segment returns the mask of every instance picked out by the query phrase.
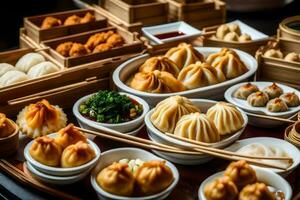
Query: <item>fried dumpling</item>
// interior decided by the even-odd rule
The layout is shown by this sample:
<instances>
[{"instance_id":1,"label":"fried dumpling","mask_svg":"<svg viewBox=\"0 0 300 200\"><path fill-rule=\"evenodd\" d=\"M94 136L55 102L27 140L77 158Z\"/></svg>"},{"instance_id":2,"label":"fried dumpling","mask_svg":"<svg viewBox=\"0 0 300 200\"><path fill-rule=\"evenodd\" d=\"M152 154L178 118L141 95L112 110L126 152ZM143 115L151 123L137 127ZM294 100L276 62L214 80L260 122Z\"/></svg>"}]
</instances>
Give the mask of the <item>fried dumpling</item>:
<instances>
[{"instance_id":1,"label":"fried dumpling","mask_svg":"<svg viewBox=\"0 0 300 200\"><path fill-rule=\"evenodd\" d=\"M165 55L167 57L176 63L179 68L180 69L181 69L191 64L193 64L199 61L203 62L204 60L204 56L194 48L191 44L182 43L175 47L170 49Z\"/></svg>"},{"instance_id":2,"label":"fried dumpling","mask_svg":"<svg viewBox=\"0 0 300 200\"><path fill-rule=\"evenodd\" d=\"M283 54L279 49L275 50L277 49L270 49L268 50L264 53L265 58L266 57L277 58L281 59L283 58Z\"/></svg>"},{"instance_id":3,"label":"fried dumpling","mask_svg":"<svg viewBox=\"0 0 300 200\"><path fill-rule=\"evenodd\" d=\"M57 131L66 126L66 122L67 120L66 115L60 107L51 105L47 100L43 100L25 107L18 115L16 123L19 125L20 131L27 135L27 136L31 138L35 138L42 135L46 135L50 133L53 133Z\"/></svg>"},{"instance_id":4,"label":"fried dumpling","mask_svg":"<svg viewBox=\"0 0 300 200\"><path fill-rule=\"evenodd\" d=\"M247 97L247 101L251 106L256 107L264 107L267 103L269 101L269 97L268 96L265 92L258 91L256 92L251 94Z\"/></svg>"},{"instance_id":5,"label":"fried dumpling","mask_svg":"<svg viewBox=\"0 0 300 200\"><path fill-rule=\"evenodd\" d=\"M181 70L178 76L178 80L182 82L184 86L188 89L192 89L206 86L216 84L222 82L226 80L225 76L222 71L217 71L215 68L210 65L206 63L197 62L194 64L192 64L186 67Z\"/></svg>"},{"instance_id":6,"label":"fried dumpling","mask_svg":"<svg viewBox=\"0 0 300 200\"><path fill-rule=\"evenodd\" d=\"M61 20L54 17L49 16L45 18L42 23L41 28L42 29L46 29L62 25L62 24Z\"/></svg>"},{"instance_id":7,"label":"fried dumpling","mask_svg":"<svg viewBox=\"0 0 300 200\"><path fill-rule=\"evenodd\" d=\"M281 99L286 103L288 107L295 107L300 105L300 101L298 96L293 92L289 92L291 93L286 93L281 95L280 98Z\"/></svg>"},{"instance_id":8,"label":"fried dumpling","mask_svg":"<svg viewBox=\"0 0 300 200\"><path fill-rule=\"evenodd\" d=\"M300 55L296 54L298 53L292 52L290 53L288 53L284 58L284 60L292 62L300 62Z\"/></svg>"},{"instance_id":9,"label":"fried dumpling","mask_svg":"<svg viewBox=\"0 0 300 200\"><path fill-rule=\"evenodd\" d=\"M4 74L4 75L0 77L0 87L8 86L14 84L24 81L28 80L28 76L23 72L14 70L13 71L9 71Z\"/></svg>"},{"instance_id":10,"label":"fried dumpling","mask_svg":"<svg viewBox=\"0 0 300 200\"><path fill-rule=\"evenodd\" d=\"M106 42L108 44L114 47L121 46L124 44L124 40L122 36L119 34L115 33L110 36L108 38Z\"/></svg>"},{"instance_id":11,"label":"fried dumpling","mask_svg":"<svg viewBox=\"0 0 300 200\"><path fill-rule=\"evenodd\" d=\"M207 200L234 200L237 198L238 194L238 190L236 186L229 177L224 176L224 177L219 178L212 182L206 185L204 189L204 194Z\"/></svg>"},{"instance_id":12,"label":"fried dumpling","mask_svg":"<svg viewBox=\"0 0 300 200\"><path fill-rule=\"evenodd\" d=\"M239 160L241 161L233 162L225 169L224 176L228 176L236 185L238 188L239 189L240 189L249 184L252 184L256 182L257 180L256 174L254 170L251 166L249 166L247 162L243 160Z\"/></svg>"},{"instance_id":13,"label":"fried dumpling","mask_svg":"<svg viewBox=\"0 0 300 200\"><path fill-rule=\"evenodd\" d=\"M112 46L106 43L103 43L98 45L93 49L93 53L99 53L107 51L111 49L112 47Z\"/></svg>"},{"instance_id":14,"label":"fried dumpling","mask_svg":"<svg viewBox=\"0 0 300 200\"><path fill-rule=\"evenodd\" d=\"M79 166L89 162L90 161L96 156L95 153L95 152L91 146L84 142L80 141L75 144L70 145L63 150L61 158L61 167L66 168Z\"/></svg>"},{"instance_id":15,"label":"fried dumpling","mask_svg":"<svg viewBox=\"0 0 300 200\"><path fill-rule=\"evenodd\" d=\"M284 112L288 110L288 107L286 103L282 99L278 98L275 98L271 100L267 103L267 107L268 111L273 112Z\"/></svg>"},{"instance_id":16,"label":"fried dumpling","mask_svg":"<svg viewBox=\"0 0 300 200\"><path fill-rule=\"evenodd\" d=\"M157 104L152 115L151 115L150 119L154 126L160 130L160 131L165 132L173 133L173 132L175 128L176 124L180 118L184 115L196 112L200 112L200 109L194 105L193 104L190 100L185 97L179 96L172 96Z\"/></svg>"},{"instance_id":17,"label":"fried dumpling","mask_svg":"<svg viewBox=\"0 0 300 200\"><path fill-rule=\"evenodd\" d=\"M15 132L15 127L12 121L7 118L6 119L6 115L2 113L0 113L0 138L2 138L7 137Z\"/></svg>"},{"instance_id":18,"label":"fried dumpling","mask_svg":"<svg viewBox=\"0 0 300 200\"><path fill-rule=\"evenodd\" d=\"M248 84L243 85L234 92L234 97L241 99L242 99L246 100L249 95L260 90L259 89L256 85L250 83L246 83Z\"/></svg>"},{"instance_id":19,"label":"fried dumpling","mask_svg":"<svg viewBox=\"0 0 300 200\"><path fill-rule=\"evenodd\" d=\"M73 43L73 44L70 50L69 55L72 57L78 57L83 56L89 53L90 53L90 51L85 45L78 43Z\"/></svg>"},{"instance_id":20,"label":"fried dumpling","mask_svg":"<svg viewBox=\"0 0 300 200\"><path fill-rule=\"evenodd\" d=\"M0 77L6 73L6 72L11 71L15 71L15 67L13 65L6 63L0 63Z\"/></svg>"},{"instance_id":21,"label":"fried dumpling","mask_svg":"<svg viewBox=\"0 0 300 200\"><path fill-rule=\"evenodd\" d=\"M105 43L110 36L114 34L114 32L112 31L109 31L105 32L97 33L89 37L88 41L86 43L87 49L88 47L91 51L92 50L97 46L100 44Z\"/></svg>"},{"instance_id":22,"label":"fried dumpling","mask_svg":"<svg viewBox=\"0 0 300 200\"><path fill-rule=\"evenodd\" d=\"M221 135L233 134L234 133L242 128L244 124L244 119L240 111L233 105L229 103L223 102L219 102L215 104L215 105L208 109L207 114L208 118L209 118L214 122L219 133Z\"/></svg>"},{"instance_id":23,"label":"fried dumpling","mask_svg":"<svg viewBox=\"0 0 300 200\"><path fill-rule=\"evenodd\" d=\"M57 132L58 136L55 139L56 143L57 143L63 147L64 148L65 148L70 145L75 144L80 141L87 143L87 137L82 132L75 128L75 127L73 124L69 124L69 125L64 128L63 128Z\"/></svg>"},{"instance_id":24,"label":"fried dumpling","mask_svg":"<svg viewBox=\"0 0 300 200\"><path fill-rule=\"evenodd\" d=\"M169 72L170 73L175 77L177 77L180 71L177 65L171 60L167 57L163 56L158 56L156 57L152 57L148 59L139 67L139 71L142 72L152 72L156 70Z\"/></svg>"},{"instance_id":25,"label":"fried dumpling","mask_svg":"<svg viewBox=\"0 0 300 200\"><path fill-rule=\"evenodd\" d=\"M142 166L140 166L134 174L136 182L136 186L137 186L139 192L144 195L150 195L158 193L165 189L172 183L174 179L173 174L171 170L165 163L165 161L150 161L148 162L144 162Z\"/></svg>"},{"instance_id":26,"label":"fried dumpling","mask_svg":"<svg viewBox=\"0 0 300 200\"><path fill-rule=\"evenodd\" d=\"M71 25L80 24L81 18L80 17L76 15L71 15L73 16L69 16L64 22L64 25L68 26L66 25Z\"/></svg>"},{"instance_id":27,"label":"fried dumpling","mask_svg":"<svg viewBox=\"0 0 300 200\"><path fill-rule=\"evenodd\" d=\"M96 20L95 16L89 12L88 11L82 19L81 17L80 23L84 23L93 22Z\"/></svg>"},{"instance_id":28,"label":"fried dumpling","mask_svg":"<svg viewBox=\"0 0 300 200\"><path fill-rule=\"evenodd\" d=\"M200 142L211 143L219 142L220 140L220 136L218 131L213 121L208 118L205 114L202 114L197 112L195 113L187 114L182 116L177 123L174 132L175 135L189 139L195 140Z\"/></svg>"},{"instance_id":29,"label":"fried dumpling","mask_svg":"<svg viewBox=\"0 0 300 200\"><path fill-rule=\"evenodd\" d=\"M250 35L248 34L241 34L243 35L239 36L239 40L238 38L239 42L245 42L253 40L252 39Z\"/></svg>"},{"instance_id":30,"label":"fried dumpling","mask_svg":"<svg viewBox=\"0 0 300 200\"><path fill-rule=\"evenodd\" d=\"M153 93L167 93L184 91L185 89L184 85L179 81L171 74L167 72L155 70L156 71L150 72L140 72L136 73L131 81L130 86L131 87L137 90Z\"/></svg>"},{"instance_id":31,"label":"fried dumpling","mask_svg":"<svg viewBox=\"0 0 300 200\"><path fill-rule=\"evenodd\" d=\"M283 89L280 87L275 83L273 83L273 84L264 88L263 91L264 92L269 96L269 99L272 99L278 97L283 94Z\"/></svg>"},{"instance_id":32,"label":"fried dumpling","mask_svg":"<svg viewBox=\"0 0 300 200\"><path fill-rule=\"evenodd\" d=\"M45 59L41 54L37 53L27 53L19 59L15 66L17 70L21 71L25 73L27 73L30 69L32 67L35 65L45 61Z\"/></svg>"},{"instance_id":33,"label":"fried dumpling","mask_svg":"<svg viewBox=\"0 0 300 200\"><path fill-rule=\"evenodd\" d=\"M225 41L226 41L233 42L231 41L238 42L239 40L239 35L238 34L234 32L229 32L231 33L227 33L223 39Z\"/></svg>"},{"instance_id":34,"label":"fried dumpling","mask_svg":"<svg viewBox=\"0 0 300 200\"><path fill-rule=\"evenodd\" d=\"M116 162L101 170L99 174L97 175L96 180L98 184L101 188L107 192L117 195L126 196L131 196L133 192L134 188L135 179L134 176L129 167L128 164L124 163L118 163Z\"/></svg>"},{"instance_id":35,"label":"fried dumpling","mask_svg":"<svg viewBox=\"0 0 300 200\"><path fill-rule=\"evenodd\" d=\"M69 57L70 55L70 51L73 45L73 42L65 42L60 44L56 47L56 51L60 54L65 57Z\"/></svg>"},{"instance_id":36,"label":"fried dumpling","mask_svg":"<svg viewBox=\"0 0 300 200\"><path fill-rule=\"evenodd\" d=\"M43 62L42 62L34 66L29 70L27 74L29 78L35 78L49 74L56 72L60 70L60 68L51 62L47 61Z\"/></svg>"},{"instance_id":37,"label":"fried dumpling","mask_svg":"<svg viewBox=\"0 0 300 200\"><path fill-rule=\"evenodd\" d=\"M43 136L35 139L29 150L29 152L32 158L37 161L45 165L55 167L59 166L62 152L62 149L60 145L55 142L54 138L51 138L47 136Z\"/></svg>"},{"instance_id":38,"label":"fried dumpling","mask_svg":"<svg viewBox=\"0 0 300 200\"><path fill-rule=\"evenodd\" d=\"M223 39L227 33L228 34L230 31L230 30L227 24L224 24L222 25L217 28L216 35L217 38L223 40Z\"/></svg>"},{"instance_id":39,"label":"fried dumpling","mask_svg":"<svg viewBox=\"0 0 300 200\"><path fill-rule=\"evenodd\" d=\"M276 200L276 196L269 190L267 185L263 183L253 183L255 184L248 185L243 188L240 193L239 196L238 200L250 200L248 199L255 200Z\"/></svg>"}]
</instances>

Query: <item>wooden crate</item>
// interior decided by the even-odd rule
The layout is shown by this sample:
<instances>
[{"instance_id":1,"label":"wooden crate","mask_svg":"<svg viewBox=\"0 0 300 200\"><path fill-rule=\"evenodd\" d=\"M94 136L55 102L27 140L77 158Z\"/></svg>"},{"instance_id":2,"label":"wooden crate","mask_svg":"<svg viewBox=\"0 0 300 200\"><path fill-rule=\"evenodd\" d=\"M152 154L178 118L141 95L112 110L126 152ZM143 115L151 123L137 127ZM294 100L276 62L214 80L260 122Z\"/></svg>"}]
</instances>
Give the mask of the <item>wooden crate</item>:
<instances>
[{"instance_id":1,"label":"wooden crate","mask_svg":"<svg viewBox=\"0 0 300 200\"><path fill-rule=\"evenodd\" d=\"M31 38L36 42L40 43L42 41L49 40L51 39L69 35L78 33L97 29L107 27L107 19L100 15L92 9L79 9L81 10L76 10L53 13L43 15L28 17L24 18L24 26L27 32L27 35ZM82 18L88 11L96 17L96 21L87 23L71 25L67 26L63 25L47 29L41 29L40 27L43 21L46 17L51 16L59 19L63 22L68 17L72 15L77 15Z\"/></svg>"},{"instance_id":2,"label":"wooden crate","mask_svg":"<svg viewBox=\"0 0 300 200\"><path fill-rule=\"evenodd\" d=\"M298 23L300 20L300 15L296 16L295 16L284 19L279 25L279 27L277 31L277 37L279 38L283 38L293 40L299 41L300 39L300 31L297 31L292 29L287 26L287 24L297 21Z\"/></svg>"},{"instance_id":3,"label":"wooden crate","mask_svg":"<svg viewBox=\"0 0 300 200\"><path fill-rule=\"evenodd\" d=\"M201 28L218 24L222 24L225 23L226 17L226 5L224 2L217 0L197 0L190 3L182 3L177 0L166 0L169 4L169 21L184 21L188 23L197 28Z\"/></svg>"},{"instance_id":4,"label":"wooden crate","mask_svg":"<svg viewBox=\"0 0 300 200\"><path fill-rule=\"evenodd\" d=\"M300 90L300 63L286 61L282 59L270 58L263 56L263 53L270 47L264 46L258 50L256 56L258 63L259 68L257 74L257 80L263 80L274 81L282 83L291 86ZM300 42L295 41L286 39L279 39L275 42L284 54L291 52L295 52L299 54L300 52Z\"/></svg>"}]
</instances>

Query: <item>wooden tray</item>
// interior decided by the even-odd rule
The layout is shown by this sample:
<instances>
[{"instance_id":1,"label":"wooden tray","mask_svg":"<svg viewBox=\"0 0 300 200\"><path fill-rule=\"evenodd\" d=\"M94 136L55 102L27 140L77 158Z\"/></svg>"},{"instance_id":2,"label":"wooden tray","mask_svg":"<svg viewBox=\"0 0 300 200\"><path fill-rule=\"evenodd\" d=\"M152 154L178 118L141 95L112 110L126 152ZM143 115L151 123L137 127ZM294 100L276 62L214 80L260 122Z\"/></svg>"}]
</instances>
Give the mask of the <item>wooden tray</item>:
<instances>
[{"instance_id":1,"label":"wooden tray","mask_svg":"<svg viewBox=\"0 0 300 200\"><path fill-rule=\"evenodd\" d=\"M40 43L42 41L69 35L78 33L97 29L107 27L107 20L92 9L82 9L78 10L74 10L47 14L29 17L24 18L24 26L27 32L27 35L31 38L36 42ZM40 27L43 21L46 17L51 16L59 19L63 22L68 17L72 15L77 15L82 18L88 11L95 16L96 20L97 21L82 24L78 24L66 26L63 25L47 29L41 29Z\"/></svg>"}]
</instances>

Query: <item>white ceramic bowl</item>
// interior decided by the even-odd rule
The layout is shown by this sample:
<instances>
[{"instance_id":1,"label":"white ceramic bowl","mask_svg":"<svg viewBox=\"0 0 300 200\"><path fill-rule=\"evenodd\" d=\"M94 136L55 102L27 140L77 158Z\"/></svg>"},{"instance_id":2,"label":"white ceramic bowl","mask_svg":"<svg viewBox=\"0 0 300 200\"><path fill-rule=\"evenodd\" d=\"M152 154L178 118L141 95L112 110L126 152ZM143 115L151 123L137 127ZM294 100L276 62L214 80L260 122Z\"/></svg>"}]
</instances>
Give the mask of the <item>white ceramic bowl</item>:
<instances>
[{"instance_id":1,"label":"white ceramic bowl","mask_svg":"<svg viewBox=\"0 0 300 200\"><path fill-rule=\"evenodd\" d=\"M173 95L179 95L184 96L190 98L200 98L219 99L223 99L223 95L227 88L238 83L250 80L254 75L257 69L257 62L254 57L242 51L234 49L240 57L247 67L249 71L242 75L236 78L217 84L213 85L180 92L172 93L165 93L161 94L155 93L149 93L141 91L136 90L126 85L125 83L130 76L135 73L142 63L143 63L151 56L148 54L138 56L127 61L122 64L114 71L113 76L113 80L118 89L118 90L133 94L140 97L144 99L148 102L150 106L154 107L157 103L166 98ZM218 52L222 49L221 48L201 47L194 47L201 53L206 57L210 54Z\"/></svg>"},{"instance_id":2,"label":"white ceramic bowl","mask_svg":"<svg viewBox=\"0 0 300 200\"><path fill-rule=\"evenodd\" d=\"M285 200L291 200L292 195L292 191L291 187L287 181L277 174L269 170L265 169L258 168L254 168L256 172L257 177L259 182L262 182L266 184L282 191L285 195ZM219 172L209 177L205 180L202 183L199 188L198 193L199 200L206 200L204 193L204 189L207 184L222 176L224 172L224 171L220 172Z\"/></svg>"},{"instance_id":3,"label":"white ceramic bowl","mask_svg":"<svg viewBox=\"0 0 300 200\"><path fill-rule=\"evenodd\" d=\"M79 106L84 102L90 97L94 94L92 94L88 95L81 98L77 101L76 102L73 107L73 113L77 119L78 122L80 126L81 127L89 130L100 131L102 130L102 127L104 127L124 133L131 132L142 126L144 118L146 114L149 110L149 106L146 101L145 101L141 98L138 97L131 94L124 93L120 92L120 94L125 95L135 100L140 104L143 106L143 113L137 118L128 122L120 123L117 124L101 123L88 119L81 115L79 111Z\"/></svg>"},{"instance_id":4,"label":"white ceramic bowl","mask_svg":"<svg viewBox=\"0 0 300 200\"><path fill-rule=\"evenodd\" d=\"M93 170L91 176L91 182L92 186L95 190L100 200L158 200L165 199L170 194L177 184L179 180L179 174L177 168L171 163L167 161L166 164L172 171L174 178L173 183L167 188L160 193L148 196L140 197L130 197L120 196L109 193L105 191L97 184L96 179L97 176L100 171L114 162L125 158L130 159L136 159L138 158L144 161L159 160L163 160L156 156L151 153L141 149L135 148L119 148L104 152L101 157L97 165Z\"/></svg>"},{"instance_id":5,"label":"white ceramic bowl","mask_svg":"<svg viewBox=\"0 0 300 200\"><path fill-rule=\"evenodd\" d=\"M56 176L68 176L75 175L91 170L92 167L96 165L97 162L100 157L101 152L97 145L95 143L88 139L88 142L95 152L96 155L94 159L93 159L87 163L80 166L68 168L54 167L48 166L41 163L32 158L29 152L29 150L34 141L34 140L28 143L24 149L24 155L26 160L36 169L41 172L45 174ZM57 133L55 133L48 135L48 136L53 138L57 136Z\"/></svg>"},{"instance_id":6,"label":"white ceramic bowl","mask_svg":"<svg viewBox=\"0 0 300 200\"><path fill-rule=\"evenodd\" d=\"M290 143L284 140L270 137L253 137L255 138L250 138L237 141L227 148L226 149L226 150L234 152L245 146L250 144L257 143L262 144L268 147L274 147L279 148L285 151L289 156L289 157L293 158L293 163L287 170L283 170L270 168L264 168L267 169L271 170L276 173L277 173L282 176L285 177L289 174L299 165L300 161L300 153L299 149ZM264 167L260 167L256 166L258 168L262 168Z\"/></svg>"}]
</instances>

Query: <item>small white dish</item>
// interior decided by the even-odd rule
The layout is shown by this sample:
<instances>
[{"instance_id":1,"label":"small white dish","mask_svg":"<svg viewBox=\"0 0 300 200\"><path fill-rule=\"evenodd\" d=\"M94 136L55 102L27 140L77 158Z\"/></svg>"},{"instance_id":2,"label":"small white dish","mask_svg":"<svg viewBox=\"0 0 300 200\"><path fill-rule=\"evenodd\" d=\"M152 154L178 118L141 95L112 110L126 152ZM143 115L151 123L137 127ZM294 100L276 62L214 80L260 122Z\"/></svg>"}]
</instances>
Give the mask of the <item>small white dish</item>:
<instances>
[{"instance_id":1,"label":"small white dish","mask_svg":"<svg viewBox=\"0 0 300 200\"><path fill-rule=\"evenodd\" d=\"M120 94L125 95L136 101L143 106L143 113L137 118L128 122L120 123L117 124L101 123L85 118L87 117L82 116L80 112L79 111L79 106L84 102L90 97L94 94L91 94L83 97L76 101L76 102L73 107L73 113L77 119L78 122L80 126L81 127L85 129L98 131L102 131L102 127L104 127L124 133L128 133L133 135L138 133L134 131L136 130L142 126L144 118L146 114L149 110L149 106L146 101L139 97L135 96L131 94L120 92Z\"/></svg>"},{"instance_id":2,"label":"small white dish","mask_svg":"<svg viewBox=\"0 0 300 200\"><path fill-rule=\"evenodd\" d=\"M87 163L80 166L68 168L54 167L48 166L41 163L32 158L29 152L29 150L34 141L34 140L28 143L24 149L24 155L27 162L31 164L34 168L45 174L56 176L67 176L76 175L81 173L86 172L91 170L93 166L95 166L97 162L100 157L101 152L97 145L95 143L88 139L88 142L95 152L96 156L92 160ZM54 138L57 136L57 133L53 133L48 135L49 137Z\"/></svg>"},{"instance_id":3,"label":"small white dish","mask_svg":"<svg viewBox=\"0 0 300 200\"><path fill-rule=\"evenodd\" d=\"M300 161L300 153L299 149L290 143L284 140L270 137L252 137L254 138L250 138L237 141L230 146L226 148L226 150L234 152L238 151L238 150L247 145L257 143L262 144L268 147L274 147L279 148L286 152L289 156L289 157L293 158L293 163L288 169L284 171L284 170L269 168L255 166L255 167L260 168L268 169L284 177L288 175L299 165Z\"/></svg>"},{"instance_id":4,"label":"small white dish","mask_svg":"<svg viewBox=\"0 0 300 200\"><path fill-rule=\"evenodd\" d=\"M176 22L159 25L147 27L142 28L142 30L143 34L153 41L158 44L161 44L173 41L180 39L184 39L201 35L201 31L182 21L178 21L180 22ZM171 32L180 32L184 34L184 35L177 36L163 39L160 39L154 35L169 33Z\"/></svg>"},{"instance_id":5,"label":"small white dish","mask_svg":"<svg viewBox=\"0 0 300 200\"><path fill-rule=\"evenodd\" d=\"M265 169L257 168L253 167L256 173L257 178L259 182L262 182L269 186L271 186L277 189L282 191L285 195L285 200L291 200L292 196L292 191L291 187L287 181L283 178L277 174L269 170ZM206 200L204 193L204 189L206 185L219 178L224 175L224 171L215 174L209 177L203 181L199 188L198 193L199 200Z\"/></svg>"},{"instance_id":6,"label":"small white dish","mask_svg":"<svg viewBox=\"0 0 300 200\"><path fill-rule=\"evenodd\" d=\"M100 200L161 200L166 198L170 194L177 184L179 180L179 173L176 167L170 162L166 161L166 165L171 168L174 178L174 179L171 185L160 193L148 196L138 197L128 197L115 195L107 192L102 189L96 182L96 178L99 172L104 168L115 162L125 158L130 159L136 159L138 158L144 161L159 160L164 160L151 153L141 149L135 148L119 148L104 152L101 157L97 165L93 170L91 176L91 182L92 186L96 192Z\"/></svg>"}]
</instances>

